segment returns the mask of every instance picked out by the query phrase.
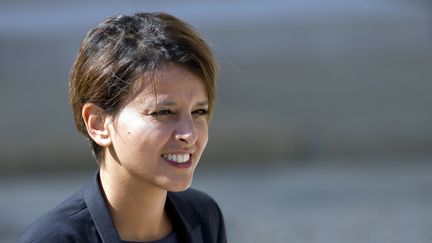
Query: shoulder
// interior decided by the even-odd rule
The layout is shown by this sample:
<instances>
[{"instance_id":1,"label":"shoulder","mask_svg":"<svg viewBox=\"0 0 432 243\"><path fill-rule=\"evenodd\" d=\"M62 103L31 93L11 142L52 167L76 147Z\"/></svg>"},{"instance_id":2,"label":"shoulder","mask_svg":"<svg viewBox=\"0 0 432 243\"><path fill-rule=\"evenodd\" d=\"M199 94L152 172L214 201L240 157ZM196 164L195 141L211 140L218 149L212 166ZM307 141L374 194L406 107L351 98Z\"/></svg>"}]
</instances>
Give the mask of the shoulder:
<instances>
[{"instance_id":1,"label":"shoulder","mask_svg":"<svg viewBox=\"0 0 432 243\"><path fill-rule=\"evenodd\" d=\"M40 217L29 226L18 241L20 243L58 242L75 242L83 237L81 236L88 233L86 232L92 229L87 227L92 221L85 203L83 199L82 192L77 192L69 198L56 207Z\"/></svg>"}]
</instances>

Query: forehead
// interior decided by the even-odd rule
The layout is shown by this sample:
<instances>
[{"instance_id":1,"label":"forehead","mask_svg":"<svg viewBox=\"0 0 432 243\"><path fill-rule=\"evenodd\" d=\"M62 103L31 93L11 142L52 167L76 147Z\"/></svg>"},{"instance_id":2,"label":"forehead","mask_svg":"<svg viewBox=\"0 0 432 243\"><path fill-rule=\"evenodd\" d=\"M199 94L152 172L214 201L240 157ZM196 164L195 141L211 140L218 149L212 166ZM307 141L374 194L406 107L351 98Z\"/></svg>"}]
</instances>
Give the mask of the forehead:
<instances>
[{"instance_id":1,"label":"forehead","mask_svg":"<svg viewBox=\"0 0 432 243\"><path fill-rule=\"evenodd\" d=\"M141 76L137 81L132 93L131 101L143 102L150 101L159 103L164 102L177 102L178 99L191 100L189 101L199 100L199 102L208 102L207 94L203 80L189 70L178 65L169 65L161 69L151 73L147 73Z\"/></svg>"}]
</instances>

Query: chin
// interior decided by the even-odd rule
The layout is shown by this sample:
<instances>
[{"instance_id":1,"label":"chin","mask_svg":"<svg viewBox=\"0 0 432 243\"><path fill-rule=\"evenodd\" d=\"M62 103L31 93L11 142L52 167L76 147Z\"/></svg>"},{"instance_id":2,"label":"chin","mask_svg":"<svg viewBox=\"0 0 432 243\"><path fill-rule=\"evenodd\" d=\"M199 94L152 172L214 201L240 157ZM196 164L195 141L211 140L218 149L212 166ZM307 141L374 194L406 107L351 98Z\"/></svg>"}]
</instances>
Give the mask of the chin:
<instances>
[{"instance_id":1,"label":"chin","mask_svg":"<svg viewBox=\"0 0 432 243\"><path fill-rule=\"evenodd\" d=\"M166 186L166 190L172 192L181 192L186 190L191 187L192 181L192 177L190 180L178 181L172 181L168 182Z\"/></svg>"}]
</instances>

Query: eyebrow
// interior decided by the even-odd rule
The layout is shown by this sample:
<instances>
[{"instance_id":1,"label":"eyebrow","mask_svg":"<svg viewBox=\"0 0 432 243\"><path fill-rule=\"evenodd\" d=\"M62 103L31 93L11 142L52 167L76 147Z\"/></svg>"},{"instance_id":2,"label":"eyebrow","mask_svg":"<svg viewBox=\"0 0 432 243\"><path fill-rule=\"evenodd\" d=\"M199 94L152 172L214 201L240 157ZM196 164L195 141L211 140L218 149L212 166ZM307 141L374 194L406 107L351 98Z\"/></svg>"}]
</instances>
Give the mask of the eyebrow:
<instances>
[{"instance_id":1,"label":"eyebrow","mask_svg":"<svg viewBox=\"0 0 432 243\"><path fill-rule=\"evenodd\" d=\"M164 100L166 101L162 101L158 103L157 104L157 105L169 107L174 106L177 104L175 101ZM197 106L206 106L210 103L206 100L202 101L201 101L197 103Z\"/></svg>"},{"instance_id":2,"label":"eyebrow","mask_svg":"<svg viewBox=\"0 0 432 243\"><path fill-rule=\"evenodd\" d=\"M198 101L197 106L206 106L210 103L206 100L204 101L199 102Z\"/></svg>"}]
</instances>

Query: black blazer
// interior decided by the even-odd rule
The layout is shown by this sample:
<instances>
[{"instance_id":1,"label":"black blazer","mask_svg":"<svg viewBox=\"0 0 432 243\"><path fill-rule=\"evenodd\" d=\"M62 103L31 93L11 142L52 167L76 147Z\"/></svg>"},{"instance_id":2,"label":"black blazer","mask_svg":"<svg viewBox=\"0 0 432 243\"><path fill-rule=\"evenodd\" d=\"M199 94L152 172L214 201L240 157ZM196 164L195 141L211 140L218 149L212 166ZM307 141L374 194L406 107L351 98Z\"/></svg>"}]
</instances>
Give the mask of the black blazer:
<instances>
[{"instance_id":1,"label":"black blazer","mask_svg":"<svg viewBox=\"0 0 432 243\"><path fill-rule=\"evenodd\" d=\"M42 216L29 226L18 241L20 243L42 243L60 242L65 243L69 242L92 243L114 243L121 242L119 235L114 225L106 204L104 197L101 192L99 184L99 173L96 173L92 180L81 190L76 193L58 206ZM173 225L180 242L203 243L227 243L223 218L221 211L216 203L211 197L204 193L193 189L188 189L187 191L175 193L168 192L167 200L165 205L167 212L172 220Z\"/></svg>"}]
</instances>

